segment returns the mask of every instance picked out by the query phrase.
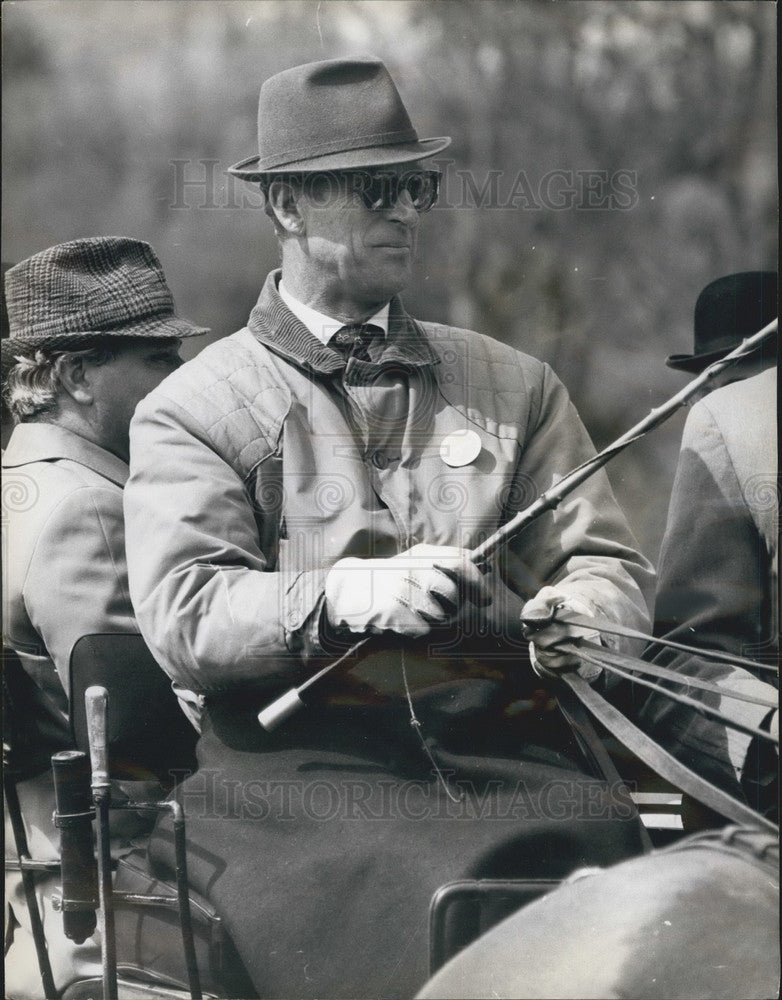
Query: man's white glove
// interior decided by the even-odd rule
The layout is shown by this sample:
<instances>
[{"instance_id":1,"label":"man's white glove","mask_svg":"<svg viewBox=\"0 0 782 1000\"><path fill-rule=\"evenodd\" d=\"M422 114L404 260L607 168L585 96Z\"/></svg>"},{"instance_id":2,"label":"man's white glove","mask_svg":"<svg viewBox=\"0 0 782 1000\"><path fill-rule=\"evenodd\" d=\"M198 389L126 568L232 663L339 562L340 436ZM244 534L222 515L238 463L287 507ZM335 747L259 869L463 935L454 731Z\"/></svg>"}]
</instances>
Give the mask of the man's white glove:
<instances>
[{"instance_id":1,"label":"man's white glove","mask_svg":"<svg viewBox=\"0 0 782 1000\"><path fill-rule=\"evenodd\" d=\"M328 573L325 584L326 614L331 626L346 628L355 633L380 633L388 631L411 638L424 637L433 627L456 621L467 602L480 608L491 603L491 588L483 573L471 560L469 550L456 547L420 544L395 556L382 559L345 558L338 561Z\"/></svg>"},{"instance_id":2,"label":"man's white glove","mask_svg":"<svg viewBox=\"0 0 782 1000\"><path fill-rule=\"evenodd\" d=\"M564 641L578 637L597 643L601 642L598 631L568 624L566 620L568 612L587 617L594 617L591 608L583 601L553 587L544 587L522 609L522 619L549 623L531 632L529 649L532 666L539 675L545 677L547 672L573 666L579 666L579 674L590 682L601 674L601 668L591 664L581 662L575 654L558 650L557 646Z\"/></svg>"}]
</instances>

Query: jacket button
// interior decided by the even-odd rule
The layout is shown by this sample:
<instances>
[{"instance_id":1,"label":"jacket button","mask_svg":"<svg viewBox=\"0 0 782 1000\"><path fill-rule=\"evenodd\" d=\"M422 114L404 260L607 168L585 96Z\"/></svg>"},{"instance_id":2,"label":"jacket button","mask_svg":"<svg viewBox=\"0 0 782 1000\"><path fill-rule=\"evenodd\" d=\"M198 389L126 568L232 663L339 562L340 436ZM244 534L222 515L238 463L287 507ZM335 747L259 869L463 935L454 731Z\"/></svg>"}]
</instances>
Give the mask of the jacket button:
<instances>
[{"instance_id":1,"label":"jacket button","mask_svg":"<svg viewBox=\"0 0 782 1000\"><path fill-rule=\"evenodd\" d=\"M384 452L380 450L374 452L371 458L372 464L379 470L384 470L388 465L388 459Z\"/></svg>"}]
</instances>

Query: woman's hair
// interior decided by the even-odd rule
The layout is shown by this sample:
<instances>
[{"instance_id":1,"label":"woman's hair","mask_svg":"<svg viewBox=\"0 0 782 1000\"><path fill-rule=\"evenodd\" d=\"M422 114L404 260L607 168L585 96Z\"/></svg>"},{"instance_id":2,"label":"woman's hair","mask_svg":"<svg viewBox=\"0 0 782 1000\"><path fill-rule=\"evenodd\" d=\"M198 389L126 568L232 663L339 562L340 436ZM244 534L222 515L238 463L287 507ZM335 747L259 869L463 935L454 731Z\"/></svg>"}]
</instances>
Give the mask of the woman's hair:
<instances>
[{"instance_id":1,"label":"woman's hair","mask_svg":"<svg viewBox=\"0 0 782 1000\"><path fill-rule=\"evenodd\" d=\"M4 377L2 388L2 398L15 423L34 422L49 414L56 413L63 368L78 358L96 365L108 363L118 356L124 345L120 338L100 337L82 337L61 347L21 347Z\"/></svg>"}]
</instances>

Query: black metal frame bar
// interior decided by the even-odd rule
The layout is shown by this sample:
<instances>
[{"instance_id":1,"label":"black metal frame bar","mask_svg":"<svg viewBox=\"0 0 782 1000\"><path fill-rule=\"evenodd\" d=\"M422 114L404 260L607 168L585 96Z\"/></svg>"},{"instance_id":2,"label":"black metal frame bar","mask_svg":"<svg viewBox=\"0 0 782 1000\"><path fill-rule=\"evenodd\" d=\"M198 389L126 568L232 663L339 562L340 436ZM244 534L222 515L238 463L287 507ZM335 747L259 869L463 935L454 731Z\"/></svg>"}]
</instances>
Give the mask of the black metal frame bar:
<instances>
[{"instance_id":1,"label":"black metal frame bar","mask_svg":"<svg viewBox=\"0 0 782 1000\"><path fill-rule=\"evenodd\" d=\"M202 993L196 955L190 903L187 862L185 817L180 803L174 800L166 800L155 802L131 802L119 804L113 808L131 811L144 811L169 812L172 817L174 837L175 869L177 896L145 896L133 893L120 893L112 895L112 906L114 899L144 905L144 900L149 900L148 905L176 905L179 913L183 949L188 976L189 987L192 1000L202 1000Z\"/></svg>"},{"instance_id":2,"label":"black metal frame bar","mask_svg":"<svg viewBox=\"0 0 782 1000\"><path fill-rule=\"evenodd\" d=\"M31 858L27 839L15 780L7 771L3 777L4 792L18 858L18 869L21 873L22 880L44 995L49 1000L58 996L53 977L35 886L34 871L60 872L60 864L55 861L38 861ZM7 861L5 867L12 867Z\"/></svg>"},{"instance_id":3,"label":"black metal frame bar","mask_svg":"<svg viewBox=\"0 0 782 1000\"><path fill-rule=\"evenodd\" d=\"M449 910L456 904L468 904L475 908L477 917L476 936L486 929L480 924L480 904L490 901L496 902L499 898L506 897L511 904L510 911L520 908L558 887L561 883L561 879L531 879L494 879L460 880L446 884L436 891L431 900L429 912L429 975L433 975L452 955L447 939L447 919Z\"/></svg>"}]
</instances>

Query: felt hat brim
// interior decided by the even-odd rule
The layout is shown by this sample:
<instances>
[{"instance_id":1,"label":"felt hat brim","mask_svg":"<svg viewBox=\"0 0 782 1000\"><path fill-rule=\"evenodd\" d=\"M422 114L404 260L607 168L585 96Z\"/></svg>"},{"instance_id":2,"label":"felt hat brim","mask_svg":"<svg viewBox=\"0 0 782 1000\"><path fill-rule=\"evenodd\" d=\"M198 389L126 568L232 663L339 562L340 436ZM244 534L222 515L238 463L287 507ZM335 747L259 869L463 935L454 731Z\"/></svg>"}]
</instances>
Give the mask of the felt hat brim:
<instances>
[{"instance_id":1,"label":"felt hat brim","mask_svg":"<svg viewBox=\"0 0 782 1000\"><path fill-rule=\"evenodd\" d=\"M693 373L698 373L705 369L708 365L729 353L728 348L722 350L699 355L679 354L670 355L666 360L666 366L673 369Z\"/></svg>"},{"instance_id":2,"label":"felt hat brim","mask_svg":"<svg viewBox=\"0 0 782 1000\"><path fill-rule=\"evenodd\" d=\"M716 351L699 354L674 354L669 356L665 363L667 367L677 370L695 374L702 372L712 363L726 356L733 348L725 348ZM777 336L775 335L758 346L748 357L754 358L760 351L768 351L777 352Z\"/></svg>"},{"instance_id":3,"label":"felt hat brim","mask_svg":"<svg viewBox=\"0 0 782 1000\"><path fill-rule=\"evenodd\" d=\"M294 161L271 168L264 168L259 155L252 156L228 168L226 172L243 180L254 181L277 174L303 173L365 169L411 162L433 156L448 147L452 141L450 137L435 137L412 142L353 149Z\"/></svg>"}]
</instances>

